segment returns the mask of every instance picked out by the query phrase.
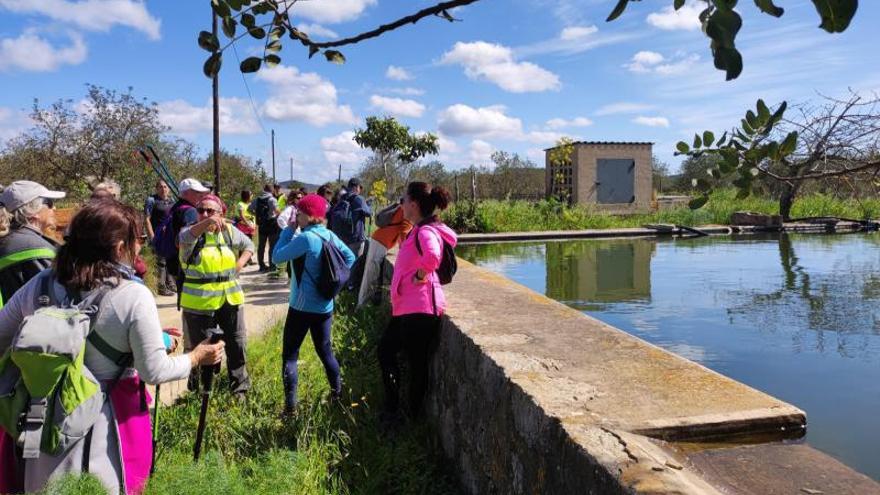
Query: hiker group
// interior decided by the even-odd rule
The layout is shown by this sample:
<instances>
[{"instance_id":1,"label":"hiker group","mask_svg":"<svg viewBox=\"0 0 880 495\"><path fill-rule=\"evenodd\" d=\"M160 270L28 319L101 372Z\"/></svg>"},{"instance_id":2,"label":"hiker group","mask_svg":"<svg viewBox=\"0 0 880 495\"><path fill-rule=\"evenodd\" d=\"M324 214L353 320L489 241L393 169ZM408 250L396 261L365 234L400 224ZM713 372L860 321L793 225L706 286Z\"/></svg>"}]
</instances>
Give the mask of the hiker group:
<instances>
[{"instance_id":1,"label":"hiker group","mask_svg":"<svg viewBox=\"0 0 880 495\"><path fill-rule=\"evenodd\" d=\"M52 479L68 473L88 472L98 478L110 493L141 493L156 459L149 405L153 400L144 385L186 379L191 392L201 390L205 399L194 451L198 458L211 377L225 354L232 397L246 402L251 385L246 359L245 294L238 275L255 257L267 283L290 277L289 306L283 332L281 359L285 419L297 414L298 351L309 333L328 379L330 399L343 396L343 373L333 351L331 333L336 295L352 290L359 306L380 301L390 275L391 320L380 339L377 351L386 396L380 420L393 426L405 418L399 404L401 377L398 356L403 351L408 361L408 395L406 416L420 416L428 382L428 365L446 307L442 286L454 275L456 235L436 215L450 204L448 191L422 182L409 183L400 201L374 214L357 177L339 191L323 185L314 194L299 188L282 195L279 186L266 185L258 196L243 190L231 213L210 186L191 177L176 183L161 175L142 211L119 201L119 186L96 189L90 201L79 208L64 231L62 244L47 234L55 229L55 203L67 195L30 181L15 181L0 192L0 439L0 494L39 491ZM175 296L183 330L161 327L155 298L142 279L149 268L139 254L146 244L153 252L157 291L162 296ZM393 269L387 268L386 252L399 247ZM177 337L183 337L183 353L176 353Z\"/></svg>"}]
</instances>

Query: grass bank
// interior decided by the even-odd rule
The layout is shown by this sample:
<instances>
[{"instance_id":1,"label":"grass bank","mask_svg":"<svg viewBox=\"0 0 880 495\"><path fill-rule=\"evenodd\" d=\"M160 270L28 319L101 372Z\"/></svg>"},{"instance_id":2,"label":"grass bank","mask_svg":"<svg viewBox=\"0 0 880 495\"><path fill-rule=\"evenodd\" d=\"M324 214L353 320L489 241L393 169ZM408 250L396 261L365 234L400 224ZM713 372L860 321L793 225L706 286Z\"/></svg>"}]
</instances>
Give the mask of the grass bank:
<instances>
[{"instance_id":1,"label":"grass bank","mask_svg":"<svg viewBox=\"0 0 880 495\"><path fill-rule=\"evenodd\" d=\"M455 203L443 216L445 221L459 232L475 232L484 233L530 231L598 229L636 227L650 223L671 223L690 226L729 223L731 213L738 211L750 211L768 214L778 214L778 201L768 198L750 197L737 200L735 190L718 190L713 193L709 202L699 210L691 210L687 207L638 215L610 215L585 206L566 207L558 203L546 201L537 202L488 200L472 205L468 202ZM858 201L851 199L845 200L822 194L814 194L800 198L795 202L792 212L792 217L831 216L860 219L867 218L880 218L880 198Z\"/></svg>"},{"instance_id":2,"label":"grass bank","mask_svg":"<svg viewBox=\"0 0 880 495\"><path fill-rule=\"evenodd\" d=\"M280 371L281 327L277 326L249 344L248 355L253 387L247 404L235 404L226 390L227 381L223 374L211 400L206 443L202 461L196 466L192 461L192 450L199 410L199 397L189 395L174 406L161 409L159 423L159 457L156 474L147 487L146 494L276 494L280 493L317 494L456 493L454 478L443 470L440 452L428 427L422 424L409 424L392 438L381 435L377 417L382 393L375 348L388 311L373 307L356 314L350 309L352 301L344 298L335 318L333 331L334 345L342 369L345 393L342 402L328 401L327 378L308 338L300 354L299 412L292 420L281 420L283 400ZM103 493L95 480L69 477L51 489L52 493Z\"/></svg>"}]
</instances>

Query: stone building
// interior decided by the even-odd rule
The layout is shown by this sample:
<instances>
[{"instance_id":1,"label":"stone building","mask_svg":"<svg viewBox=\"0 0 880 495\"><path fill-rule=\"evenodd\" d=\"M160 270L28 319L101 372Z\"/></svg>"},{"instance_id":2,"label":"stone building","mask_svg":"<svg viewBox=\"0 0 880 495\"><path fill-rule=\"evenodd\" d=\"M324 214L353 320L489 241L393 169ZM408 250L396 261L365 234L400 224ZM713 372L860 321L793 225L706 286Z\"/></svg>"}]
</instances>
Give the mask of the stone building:
<instances>
[{"instance_id":1,"label":"stone building","mask_svg":"<svg viewBox=\"0 0 880 495\"><path fill-rule=\"evenodd\" d=\"M545 149L545 183L547 197L567 197L572 204L591 205L604 211L615 213L640 213L650 211L652 196L652 142L586 142L581 141L572 143L574 149L570 163L562 164L550 164L550 153L555 148Z\"/></svg>"}]
</instances>

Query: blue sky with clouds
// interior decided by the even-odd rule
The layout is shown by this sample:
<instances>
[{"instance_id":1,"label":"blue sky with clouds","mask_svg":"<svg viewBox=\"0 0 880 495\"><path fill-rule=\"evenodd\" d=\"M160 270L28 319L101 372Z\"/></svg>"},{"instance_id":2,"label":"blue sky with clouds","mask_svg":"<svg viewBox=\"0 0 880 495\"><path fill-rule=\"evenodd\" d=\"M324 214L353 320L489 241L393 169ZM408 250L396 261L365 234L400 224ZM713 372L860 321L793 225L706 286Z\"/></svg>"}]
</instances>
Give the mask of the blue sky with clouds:
<instances>
[{"instance_id":1,"label":"blue sky with clouds","mask_svg":"<svg viewBox=\"0 0 880 495\"><path fill-rule=\"evenodd\" d=\"M746 62L741 78L729 83L712 65L708 42L699 29L697 1L673 14L670 0L632 2L624 15L613 23L604 22L614 0L483 0L453 12L461 23L429 18L376 39L342 49L349 62L340 66L307 57L306 51L285 37L282 66L242 77L234 53L226 53L220 81L222 146L270 162L269 129L276 131L276 158L279 179L288 179L290 158L294 160L294 177L313 183L335 177L338 163L349 176L368 155L351 141L352 130L371 114L393 114L414 130L440 133L441 160L452 169L487 163L493 150L517 151L543 164L542 150L564 135L586 140L654 141L656 155L675 166L674 143L706 128L725 129L761 96L771 105L786 98L792 104L818 98L816 94L841 95L849 89L880 92L880 67L875 63L880 2L864 0L848 32L832 36L818 29L819 19L810 1L778 0L787 13L779 20L759 13L751 2L739 2L745 25L737 40ZM210 9L206 0L0 0L0 142L28 126L27 113L34 97L47 104L59 98L82 99L86 82L120 90L132 85L137 95L158 102L163 120L178 135L210 149L210 82L200 71L206 53L195 44L198 31L210 28ZM426 1L392 2L385 0L313 0L298 3L291 11L296 23L315 40L352 35L433 4ZM255 44L246 42L236 49L242 59L255 51Z\"/></svg>"}]
</instances>

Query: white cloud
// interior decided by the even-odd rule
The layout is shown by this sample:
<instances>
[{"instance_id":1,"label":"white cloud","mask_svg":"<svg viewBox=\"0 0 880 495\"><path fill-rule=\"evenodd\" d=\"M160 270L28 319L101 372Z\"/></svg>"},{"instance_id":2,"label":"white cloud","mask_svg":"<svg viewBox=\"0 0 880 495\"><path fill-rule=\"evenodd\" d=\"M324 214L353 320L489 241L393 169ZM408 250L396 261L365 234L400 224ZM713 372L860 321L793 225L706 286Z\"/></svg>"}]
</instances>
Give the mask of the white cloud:
<instances>
[{"instance_id":1,"label":"white cloud","mask_svg":"<svg viewBox=\"0 0 880 495\"><path fill-rule=\"evenodd\" d=\"M330 24L350 21L358 18L367 7L375 5L378 1L374 0L314 0L297 2L292 11L298 16L317 22L330 23Z\"/></svg>"},{"instance_id":2,"label":"white cloud","mask_svg":"<svg viewBox=\"0 0 880 495\"><path fill-rule=\"evenodd\" d=\"M378 108L395 115L406 117L412 117L416 118L421 117L425 110L425 106L417 101L406 99L384 97L377 95L370 96L370 104L372 108Z\"/></svg>"},{"instance_id":3,"label":"white cloud","mask_svg":"<svg viewBox=\"0 0 880 495\"><path fill-rule=\"evenodd\" d=\"M649 24L660 29L667 30L696 30L701 29L701 23L699 19L699 14L706 6L694 1L689 2L677 11L671 6L666 6L659 12L649 14L646 19Z\"/></svg>"},{"instance_id":4,"label":"white cloud","mask_svg":"<svg viewBox=\"0 0 880 495\"><path fill-rule=\"evenodd\" d=\"M559 77L555 74L529 62L516 62L510 48L500 45L480 41L471 43L457 42L452 49L444 54L441 59L441 63L462 65L468 78L476 80L487 80L497 85L506 91L515 93L532 92L538 92L560 89Z\"/></svg>"},{"instance_id":5,"label":"white cloud","mask_svg":"<svg viewBox=\"0 0 880 495\"><path fill-rule=\"evenodd\" d=\"M589 26L573 26L564 28L561 32L559 38L564 41L580 40L598 31L598 28L594 25Z\"/></svg>"},{"instance_id":6,"label":"white cloud","mask_svg":"<svg viewBox=\"0 0 880 495\"><path fill-rule=\"evenodd\" d=\"M671 125L668 119L664 117L654 117L638 116L631 122L641 125L652 127L662 127L667 128Z\"/></svg>"},{"instance_id":7,"label":"white cloud","mask_svg":"<svg viewBox=\"0 0 880 495\"><path fill-rule=\"evenodd\" d=\"M462 104L455 104L441 111L438 117L438 124L440 131L449 136L471 135L487 137L504 137L511 138L522 134L522 120L505 115L503 106L495 106L475 108Z\"/></svg>"},{"instance_id":8,"label":"white cloud","mask_svg":"<svg viewBox=\"0 0 880 495\"><path fill-rule=\"evenodd\" d=\"M551 129L558 129L570 127L584 127L592 125L594 123L589 118L583 117L578 117L568 120L560 118L555 118L547 121L546 126Z\"/></svg>"},{"instance_id":9,"label":"white cloud","mask_svg":"<svg viewBox=\"0 0 880 495\"><path fill-rule=\"evenodd\" d=\"M456 104L446 108L438 114L438 126L440 131L449 136L457 136L468 135L480 138L492 138L516 141L524 141L536 143L552 143L560 138L561 134L551 131L538 131L524 132L521 119L505 115L505 106L494 106L475 108L462 104Z\"/></svg>"},{"instance_id":10,"label":"white cloud","mask_svg":"<svg viewBox=\"0 0 880 495\"><path fill-rule=\"evenodd\" d=\"M161 38L160 31L161 21L151 15L147 10L146 2L135 0L87 0L79 1L57 0L0 0L0 6L15 13L28 14L36 14L87 30L107 32L115 25L125 26L144 32L151 40L157 40Z\"/></svg>"},{"instance_id":11,"label":"white cloud","mask_svg":"<svg viewBox=\"0 0 880 495\"><path fill-rule=\"evenodd\" d=\"M323 138L319 141L324 156L328 163L333 165L340 164L347 166L358 165L367 157L368 153L354 142L354 131L346 131L337 135Z\"/></svg>"},{"instance_id":12,"label":"white cloud","mask_svg":"<svg viewBox=\"0 0 880 495\"><path fill-rule=\"evenodd\" d=\"M455 140L448 137L441 132L436 133L438 140L438 146L441 153L455 153L459 151L459 147Z\"/></svg>"},{"instance_id":13,"label":"white cloud","mask_svg":"<svg viewBox=\"0 0 880 495\"><path fill-rule=\"evenodd\" d=\"M301 73L296 67L280 65L270 69L264 69L258 72L257 79L265 82L269 85L270 96L261 106L261 113L269 119L281 121L303 121L315 126L324 126L330 124L356 124L357 120L349 106L338 104L336 87L315 73Z\"/></svg>"},{"instance_id":14,"label":"white cloud","mask_svg":"<svg viewBox=\"0 0 880 495\"><path fill-rule=\"evenodd\" d=\"M392 65L390 65L386 71L386 77L393 80L403 81L412 80L414 77L406 69Z\"/></svg>"},{"instance_id":15,"label":"white cloud","mask_svg":"<svg viewBox=\"0 0 880 495\"><path fill-rule=\"evenodd\" d=\"M402 88L388 88L383 91L394 94L398 94L408 96L420 96L425 94L425 90L417 88L409 87Z\"/></svg>"},{"instance_id":16,"label":"white cloud","mask_svg":"<svg viewBox=\"0 0 880 495\"><path fill-rule=\"evenodd\" d=\"M62 65L77 65L83 62L86 58L88 50L81 36L75 33L70 33L71 46L61 48L53 46L47 41L36 34L35 30L27 30L18 37L0 39L0 71L17 70L40 72L54 71Z\"/></svg>"},{"instance_id":17,"label":"white cloud","mask_svg":"<svg viewBox=\"0 0 880 495\"><path fill-rule=\"evenodd\" d=\"M644 103L624 102L620 102L616 103L608 104L599 108L595 113L595 115L600 116L637 113L652 109L654 105L642 104Z\"/></svg>"},{"instance_id":18,"label":"white cloud","mask_svg":"<svg viewBox=\"0 0 880 495\"><path fill-rule=\"evenodd\" d=\"M29 127L31 120L26 112L3 107L0 107L0 149L6 141L18 135Z\"/></svg>"},{"instance_id":19,"label":"white cloud","mask_svg":"<svg viewBox=\"0 0 880 495\"><path fill-rule=\"evenodd\" d=\"M331 39L339 37L337 33L319 24L314 24L302 23L296 26L298 30L307 34L311 38L318 37Z\"/></svg>"},{"instance_id":20,"label":"white cloud","mask_svg":"<svg viewBox=\"0 0 880 495\"><path fill-rule=\"evenodd\" d=\"M471 163L477 165L488 165L492 164L491 155L496 149L493 145L485 141L479 139L475 139L470 144L468 152L468 157Z\"/></svg>"},{"instance_id":21,"label":"white cloud","mask_svg":"<svg viewBox=\"0 0 880 495\"><path fill-rule=\"evenodd\" d=\"M212 122L212 106L210 100L203 106L195 106L181 99L177 99L159 103L159 118L163 124L169 126L174 133L191 134L211 131L213 127ZM240 98L220 98L219 109L220 131L224 134L255 134L260 132L259 124L248 101Z\"/></svg>"},{"instance_id":22,"label":"white cloud","mask_svg":"<svg viewBox=\"0 0 880 495\"><path fill-rule=\"evenodd\" d=\"M700 56L696 54L688 54L681 52L678 53L671 59L665 57L660 53L649 51L640 51L634 55L629 63L624 65L629 71L636 73L654 73L662 75L673 75L687 72L695 64L700 60Z\"/></svg>"}]
</instances>

